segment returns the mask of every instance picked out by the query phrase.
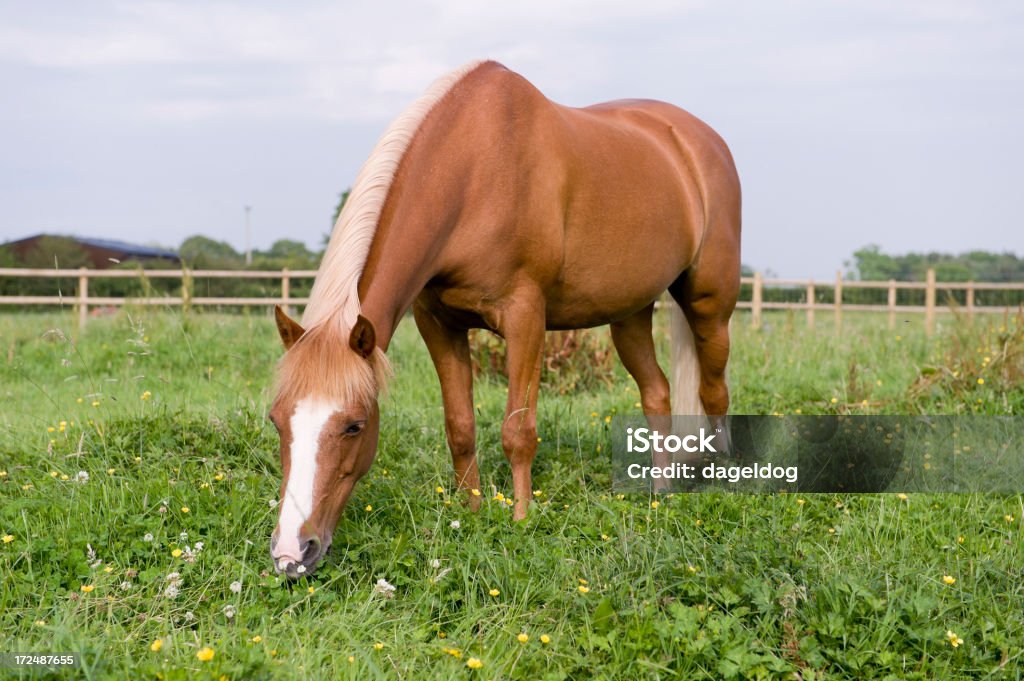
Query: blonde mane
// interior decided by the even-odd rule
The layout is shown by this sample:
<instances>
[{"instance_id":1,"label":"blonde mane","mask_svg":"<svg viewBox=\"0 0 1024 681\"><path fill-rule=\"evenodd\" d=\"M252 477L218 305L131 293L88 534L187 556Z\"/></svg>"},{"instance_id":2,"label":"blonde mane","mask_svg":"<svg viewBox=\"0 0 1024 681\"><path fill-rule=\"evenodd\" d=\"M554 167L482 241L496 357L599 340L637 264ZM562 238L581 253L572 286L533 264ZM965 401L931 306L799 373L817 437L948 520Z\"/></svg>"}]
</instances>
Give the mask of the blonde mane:
<instances>
[{"instance_id":1,"label":"blonde mane","mask_svg":"<svg viewBox=\"0 0 1024 681\"><path fill-rule=\"evenodd\" d=\"M359 173L333 231L322 261L301 324L308 330L335 318L344 330L351 329L360 311L357 289L387 196L399 164L423 121L438 102L464 77L485 62L477 60L469 63L437 79L426 92L393 121L381 138Z\"/></svg>"},{"instance_id":2,"label":"blonde mane","mask_svg":"<svg viewBox=\"0 0 1024 681\"><path fill-rule=\"evenodd\" d=\"M384 390L391 371L387 356L377 347L367 362L349 347L349 334L361 310L358 295L358 286L387 196L400 163L424 119L443 97L464 77L484 62L472 61L438 79L388 127L359 173L334 228L322 261L301 322L306 331L284 355L277 367L277 400L290 404L309 396L347 404L360 403L367 407Z\"/></svg>"}]
</instances>

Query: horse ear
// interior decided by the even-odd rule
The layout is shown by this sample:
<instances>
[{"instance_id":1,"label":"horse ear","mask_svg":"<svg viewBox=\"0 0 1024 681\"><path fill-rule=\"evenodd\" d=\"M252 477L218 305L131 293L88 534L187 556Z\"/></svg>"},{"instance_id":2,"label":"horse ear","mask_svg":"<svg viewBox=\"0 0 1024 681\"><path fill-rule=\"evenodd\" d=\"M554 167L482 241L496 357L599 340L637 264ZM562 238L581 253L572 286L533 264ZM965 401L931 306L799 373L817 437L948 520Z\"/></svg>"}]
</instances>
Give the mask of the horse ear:
<instances>
[{"instance_id":1,"label":"horse ear","mask_svg":"<svg viewBox=\"0 0 1024 681\"><path fill-rule=\"evenodd\" d=\"M368 319L361 315L359 315L352 329L349 340L350 347L357 353L365 359L368 359L373 352L376 344L375 335L375 329L372 323Z\"/></svg>"},{"instance_id":2,"label":"horse ear","mask_svg":"<svg viewBox=\"0 0 1024 681\"><path fill-rule=\"evenodd\" d=\"M275 305L275 318L278 331L284 346L286 350L292 347L305 332L302 326L290 318L279 305Z\"/></svg>"}]
</instances>

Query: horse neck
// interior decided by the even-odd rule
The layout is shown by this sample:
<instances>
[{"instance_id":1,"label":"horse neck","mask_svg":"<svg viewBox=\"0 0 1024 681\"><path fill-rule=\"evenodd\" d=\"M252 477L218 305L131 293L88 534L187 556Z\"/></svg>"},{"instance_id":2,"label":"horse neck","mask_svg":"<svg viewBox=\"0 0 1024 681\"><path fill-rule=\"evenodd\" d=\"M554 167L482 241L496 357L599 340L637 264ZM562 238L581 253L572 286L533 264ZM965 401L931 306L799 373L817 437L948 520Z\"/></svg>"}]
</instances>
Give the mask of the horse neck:
<instances>
[{"instance_id":1,"label":"horse neck","mask_svg":"<svg viewBox=\"0 0 1024 681\"><path fill-rule=\"evenodd\" d=\"M417 196L427 196L427 192L421 192L412 187L398 187L398 182L404 184L401 171L385 205L359 284L359 295L361 302L361 313L374 324L378 346L386 350L401 318L426 285L438 272L438 259L454 227L455 211L438 201L418 200Z\"/></svg>"}]
</instances>

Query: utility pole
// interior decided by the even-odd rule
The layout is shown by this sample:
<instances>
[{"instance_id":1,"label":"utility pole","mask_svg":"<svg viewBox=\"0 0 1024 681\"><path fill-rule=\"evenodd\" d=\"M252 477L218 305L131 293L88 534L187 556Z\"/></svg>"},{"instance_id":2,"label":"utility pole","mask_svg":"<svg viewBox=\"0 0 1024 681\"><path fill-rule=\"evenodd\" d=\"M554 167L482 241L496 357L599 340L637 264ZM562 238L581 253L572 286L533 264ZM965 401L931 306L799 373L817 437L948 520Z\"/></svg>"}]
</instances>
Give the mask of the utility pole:
<instances>
[{"instance_id":1,"label":"utility pole","mask_svg":"<svg viewBox=\"0 0 1024 681\"><path fill-rule=\"evenodd\" d=\"M251 210L251 206L245 204L244 208L245 212L245 261L247 266L252 264L251 235L250 216Z\"/></svg>"}]
</instances>

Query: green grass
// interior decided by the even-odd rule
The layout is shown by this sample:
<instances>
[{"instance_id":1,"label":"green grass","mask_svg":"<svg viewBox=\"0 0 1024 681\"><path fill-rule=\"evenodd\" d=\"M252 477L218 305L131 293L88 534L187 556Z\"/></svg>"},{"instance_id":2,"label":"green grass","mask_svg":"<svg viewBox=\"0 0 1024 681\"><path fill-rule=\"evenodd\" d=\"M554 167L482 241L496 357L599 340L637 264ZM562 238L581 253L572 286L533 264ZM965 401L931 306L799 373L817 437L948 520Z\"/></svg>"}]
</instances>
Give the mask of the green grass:
<instances>
[{"instance_id":1,"label":"green grass","mask_svg":"<svg viewBox=\"0 0 1024 681\"><path fill-rule=\"evenodd\" d=\"M391 350L397 376L383 408L380 454L339 522L330 556L315 575L290 584L273 576L267 549L280 481L276 437L265 417L278 341L266 315L189 317L151 311L98 319L73 343L71 315L0 315L0 472L0 534L13 538L0 546L0 652L82 652L81 678L241 679L286 678L477 678L482 679L713 678L1021 678L1024 673L1024 584L1020 496L973 495L678 495L658 500L611 493L605 416L636 412L636 389L621 371L600 390L541 397L535 488L542 491L527 521L513 524L508 507L490 497L512 488L498 432L506 389L496 378L477 382L479 450L487 504L473 515L452 494L437 379L412 323L403 324ZM996 319L968 332L947 327L930 340L917 327L888 331L883 318L849 316L838 338L825 323L811 333L796 316L770 315L761 333L736 320L730 377L736 413L1023 413L1024 399L1010 362L997 355L1001 337L1013 340L1018 321ZM390 600L373 591L382 577L397 587ZM172 550L204 544L192 563ZM171 572L180 574L179 594L166 596ZM212 661L196 659L203 646L215 651ZM949 629L964 641L955 649L946 638ZM478 671L466 667L471 656L484 663Z\"/></svg>"}]
</instances>

